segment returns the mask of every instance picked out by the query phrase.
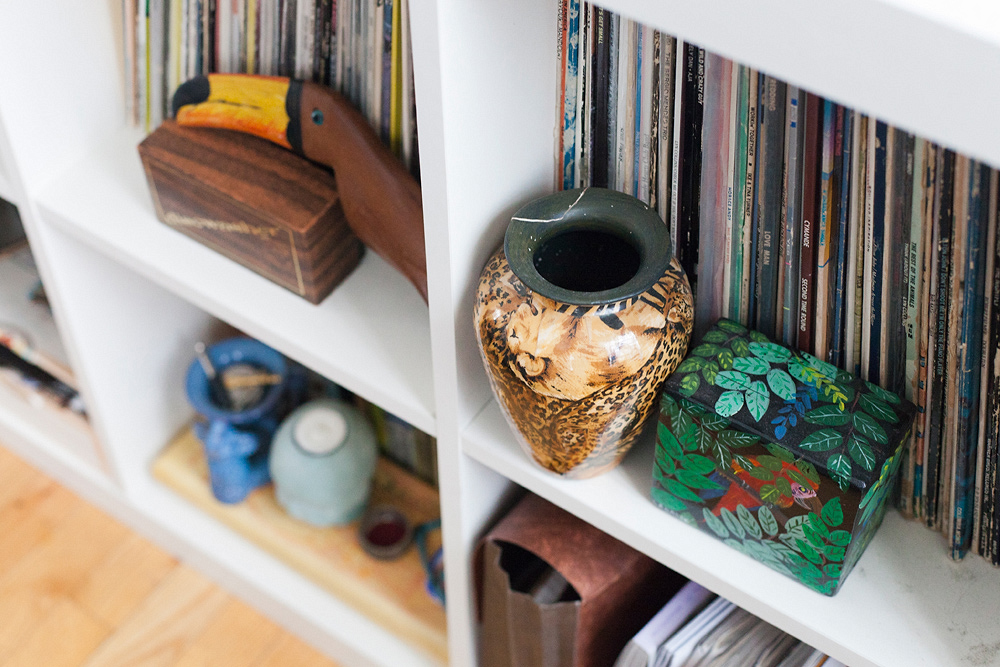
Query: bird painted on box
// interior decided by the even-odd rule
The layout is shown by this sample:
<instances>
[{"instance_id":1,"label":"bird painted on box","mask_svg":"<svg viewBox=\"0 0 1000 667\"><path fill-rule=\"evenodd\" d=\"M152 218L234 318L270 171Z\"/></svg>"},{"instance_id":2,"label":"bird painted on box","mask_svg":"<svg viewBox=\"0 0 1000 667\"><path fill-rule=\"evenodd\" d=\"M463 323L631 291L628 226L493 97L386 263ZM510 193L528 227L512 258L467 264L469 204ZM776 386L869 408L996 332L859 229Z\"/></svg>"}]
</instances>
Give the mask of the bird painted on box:
<instances>
[{"instance_id":1,"label":"bird painted on box","mask_svg":"<svg viewBox=\"0 0 1000 667\"><path fill-rule=\"evenodd\" d=\"M818 514L822 507L817 495L819 485L806 478L794 464L782 460L782 469L774 473L774 479L767 481L753 476L735 461L732 462L732 470L718 475L719 479L714 479L718 482L729 483L724 493L718 493L719 499L711 511L718 516L724 508L734 512L738 506L742 505L748 509L755 509L766 504L774 508L788 509L795 504ZM778 478L782 478L789 482L792 496L781 494L775 503L765 503L760 496L760 489L767 484L773 485ZM805 486L788 475L790 471L796 471L798 477L806 479L810 486ZM750 456L749 460L756 468L760 464L756 458Z\"/></svg>"},{"instance_id":2,"label":"bird painted on box","mask_svg":"<svg viewBox=\"0 0 1000 667\"><path fill-rule=\"evenodd\" d=\"M207 127L239 131L261 137L333 169L346 220L358 238L406 276L426 301L427 293L421 191L418 183L380 139L364 117L345 98L329 88L316 83L279 77L231 74L210 74L192 79L179 86L172 99L172 110L178 124L193 127Z\"/></svg>"}]
</instances>

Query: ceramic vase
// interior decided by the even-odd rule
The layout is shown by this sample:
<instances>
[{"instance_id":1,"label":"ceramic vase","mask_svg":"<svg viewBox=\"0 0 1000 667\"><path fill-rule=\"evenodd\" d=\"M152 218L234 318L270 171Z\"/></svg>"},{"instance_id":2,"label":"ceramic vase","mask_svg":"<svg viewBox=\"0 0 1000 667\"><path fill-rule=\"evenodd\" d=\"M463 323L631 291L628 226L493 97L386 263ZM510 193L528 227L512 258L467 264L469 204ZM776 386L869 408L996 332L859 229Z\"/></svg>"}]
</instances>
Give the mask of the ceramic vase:
<instances>
[{"instance_id":1,"label":"ceramic vase","mask_svg":"<svg viewBox=\"0 0 1000 667\"><path fill-rule=\"evenodd\" d=\"M693 324L692 295L688 280L672 252L668 229L655 212L633 197L603 188L563 191L525 204L511 219L502 247L489 259L480 277L474 315L481 353L494 393L525 451L543 468L571 478L593 477L616 466L638 438L651 412L659 387L685 355Z\"/></svg>"},{"instance_id":2,"label":"ceramic vase","mask_svg":"<svg viewBox=\"0 0 1000 667\"><path fill-rule=\"evenodd\" d=\"M324 398L314 400L297 408L281 424L273 440L270 456L270 470L278 502L291 516L316 526L344 525L360 517L368 503L377 457L377 445L374 430L359 410L342 401Z\"/></svg>"}]
</instances>

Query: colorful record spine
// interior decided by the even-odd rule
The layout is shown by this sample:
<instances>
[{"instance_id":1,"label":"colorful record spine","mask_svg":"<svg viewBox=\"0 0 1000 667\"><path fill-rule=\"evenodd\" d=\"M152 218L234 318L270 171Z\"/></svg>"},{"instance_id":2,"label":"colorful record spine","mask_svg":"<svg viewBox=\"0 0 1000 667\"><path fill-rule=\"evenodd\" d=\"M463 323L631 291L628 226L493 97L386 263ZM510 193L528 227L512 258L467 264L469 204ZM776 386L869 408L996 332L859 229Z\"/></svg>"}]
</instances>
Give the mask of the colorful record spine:
<instances>
[{"instance_id":1,"label":"colorful record spine","mask_svg":"<svg viewBox=\"0 0 1000 667\"><path fill-rule=\"evenodd\" d=\"M785 173L785 205L783 249L783 287L781 303L782 313L781 338L786 345L792 345L797 341L799 290L799 248L801 244L802 220L802 167L801 163L802 143L800 138L802 126L800 115L802 111L800 100L804 95L798 88L789 86L787 92L786 112Z\"/></svg>"},{"instance_id":2,"label":"colorful record spine","mask_svg":"<svg viewBox=\"0 0 1000 667\"><path fill-rule=\"evenodd\" d=\"M567 8L566 29L564 41L565 57L563 108L563 125L562 140L563 150L562 189L573 189L576 183L576 172L577 84L579 57L580 23L580 0L567 0Z\"/></svg>"},{"instance_id":3,"label":"colorful record spine","mask_svg":"<svg viewBox=\"0 0 1000 667\"><path fill-rule=\"evenodd\" d=\"M827 360L829 348L829 337L828 318L830 317L829 290L833 269L831 259L833 225L834 179L835 121L835 104L828 100L823 101L821 174L819 204L819 219L816 250L816 284L815 294L816 302L815 317L816 321L814 337L813 352L820 359Z\"/></svg>"},{"instance_id":4,"label":"colorful record spine","mask_svg":"<svg viewBox=\"0 0 1000 667\"><path fill-rule=\"evenodd\" d=\"M820 164L822 149L822 112L823 100L810 92L805 99L805 119L803 157L802 208L802 221L799 268L799 302L797 340L797 348L807 352L814 352L813 335L815 330L816 286L815 282L816 256L819 221L819 198Z\"/></svg>"},{"instance_id":5,"label":"colorful record spine","mask_svg":"<svg viewBox=\"0 0 1000 667\"><path fill-rule=\"evenodd\" d=\"M777 315L778 246L780 230L783 159L783 145L786 85L773 77L761 74L760 101L760 139L758 166L756 225L758 229L757 240L757 273L758 291L756 328L768 338L775 338Z\"/></svg>"}]
</instances>

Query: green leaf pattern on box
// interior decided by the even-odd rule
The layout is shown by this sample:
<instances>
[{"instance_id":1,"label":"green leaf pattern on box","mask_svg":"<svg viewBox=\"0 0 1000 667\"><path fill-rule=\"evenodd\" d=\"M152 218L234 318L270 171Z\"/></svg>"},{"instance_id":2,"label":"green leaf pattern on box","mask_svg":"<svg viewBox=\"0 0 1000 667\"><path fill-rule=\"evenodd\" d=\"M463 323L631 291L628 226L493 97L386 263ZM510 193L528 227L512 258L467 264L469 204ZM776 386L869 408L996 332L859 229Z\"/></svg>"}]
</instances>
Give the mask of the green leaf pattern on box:
<instances>
[{"instance_id":1,"label":"green leaf pattern on box","mask_svg":"<svg viewBox=\"0 0 1000 667\"><path fill-rule=\"evenodd\" d=\"M882 467L878 480L866 492L859 505L859 515L857 522L856 535L844 563L845 570L849 572L873 537L889 505L888 498L894 486L892 482L896 473L900 466L903 458L903 449L901 446L895 454L886 461Z\"/></svg>"},{"instance_id":2,"label":"green leaf pattern on box","mask_svg":"<svg viewBox=\"0 0 1000 667\"><path fill-rule=\"evenodd\" d=\"M734 322L722 319L698 343L666 383L662 398L652 493L655 503L695 527L712 534L734 548L826 595L832 594L860 556L885 514L914 407L891 393L848 374L811 355L794 351Z\"/></svg>"},{"instance_id":3,"label":"green leaf pattern on box","mask_svg":"<svg viewBox=\"0 0 1000 667\"><path fill-rule=\"evenodd\" d=\"M792 350L729 320L720 320L691 351L668 382L676 385L679 394L711 409L722 418L750 422L761 437L784 443L818 466L845 490L852 485L865 488L873 484L879 463L892 454L891 427L901 421L899 397L877 386L859 379L810 354Z\"/></svg>"},{"instance_id":4,"label":"green leaf pattern on box","mask_svg":"<svg viewBox=\"0 0 1000 667\"><path fill-rule=\"evenodd\" d=\"M840 497L836 497L807 515L787 518L781 507L793 506L796 498L813 499L821 481L818 471L807 461L794 457L787 449L733 428L730 422L687 400L664 395L662 399L651 497L659 505L692 526L704 525L730 546L825 594L831 594L837 585L845 555L845 548L851 541L850 533L840 528L844 518ZM720 506L716 499L734 484L737 494L757 494L759 506L752 509L743 504L735 504L733 509ZM758 491L754 491L736 476L741 472L760 482ZM768 453L744 454L750 448Z\"/></svg>"},{"instance_id":5,"label":"green leaf pattern on box","mask_svg":"<svg viewBox=\"0 0 1000 667\"><path fill-rule=\"evenodd\" d=\"M832 594L839 582L847 546L851 539L851 533L838 527L844 518L839 506L839 498L833 498L826 506L821 516L813 513L790 520L782 528L768 507L761 507L755 512L739 505L735 514L724 507L717 516L707 508L702 509L702 519L711 531L725 543L744 554L826 595ZM826 511L832 505L834 509Z\"/></svg>"}]
</instances>

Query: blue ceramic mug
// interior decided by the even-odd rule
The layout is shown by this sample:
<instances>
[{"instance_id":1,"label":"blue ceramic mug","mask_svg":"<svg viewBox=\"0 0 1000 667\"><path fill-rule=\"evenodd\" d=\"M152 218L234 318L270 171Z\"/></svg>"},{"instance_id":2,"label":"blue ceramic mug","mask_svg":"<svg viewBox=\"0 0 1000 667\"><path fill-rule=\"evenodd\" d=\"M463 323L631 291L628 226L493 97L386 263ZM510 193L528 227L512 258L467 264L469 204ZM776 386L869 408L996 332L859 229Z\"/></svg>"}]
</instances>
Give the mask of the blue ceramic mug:
<instances>
[{"instance_id":1,"label":"blue ceramic mug","mask_svg":"<svg viewBox=\"0 0 1000 667\"><path fill-rule=\"evenodd\" d=\"M257 400L243 409L226 409L213 400L211 383L202 365L196 360L189 366L186 378L186 391L190 404L208 421L195 423L195 432L203 444L208 463L212 492L218 500L225 503L241 502L253 489L270 481L268 465L269 446L284 411L286 390L288 385L288 367L282 355L266 345L254 339L239 337L225 340L208 347L206 353L218 374L224 376L227 369L238 365L258 369L263 373L281 377L280 382L267 385Z\"/></svg>"}]
</instances>

